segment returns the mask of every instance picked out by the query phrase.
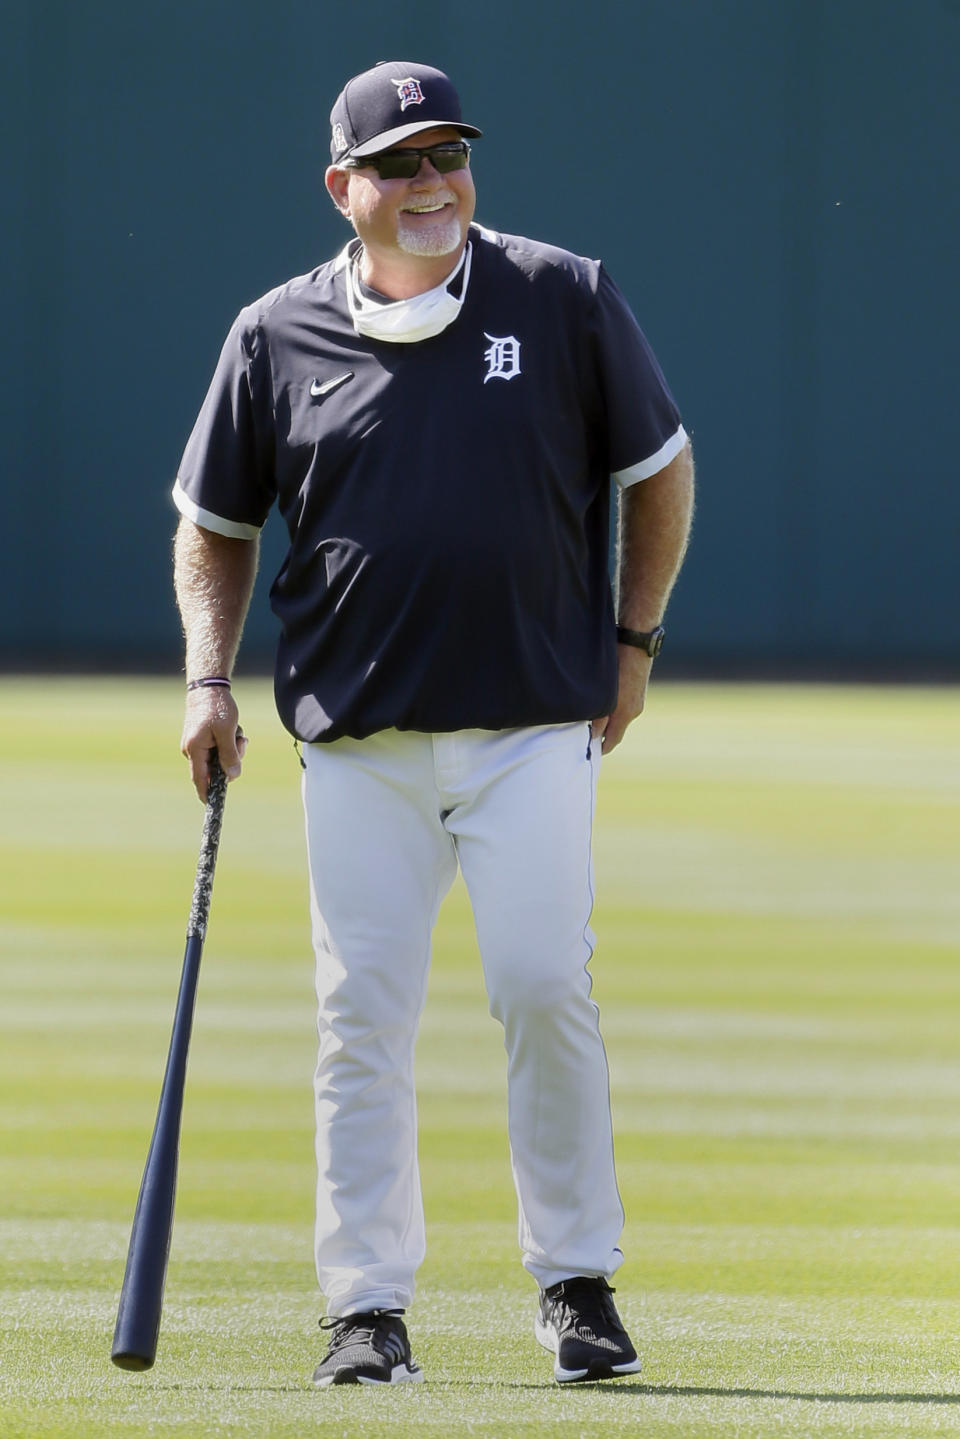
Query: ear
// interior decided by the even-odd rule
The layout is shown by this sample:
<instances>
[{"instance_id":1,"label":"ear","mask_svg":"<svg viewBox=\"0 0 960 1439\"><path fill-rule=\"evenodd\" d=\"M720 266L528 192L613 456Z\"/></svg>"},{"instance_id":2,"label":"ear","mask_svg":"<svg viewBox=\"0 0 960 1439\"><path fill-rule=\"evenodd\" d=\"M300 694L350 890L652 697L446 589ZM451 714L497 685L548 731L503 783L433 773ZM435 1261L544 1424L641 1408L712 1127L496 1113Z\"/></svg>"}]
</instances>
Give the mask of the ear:
<instances>
[{"instance_id":1,"label":"ear","mask_svg":"<svg viewBox=\"0 0 960 1439\"><path fill-rule=\"evenodd\" d=\"M350 207L348 195L349 183L349 175L346 169L330 165L325 172L325 186L336 207L346 219L350 219Z\"/></svg>"}]
</instances>

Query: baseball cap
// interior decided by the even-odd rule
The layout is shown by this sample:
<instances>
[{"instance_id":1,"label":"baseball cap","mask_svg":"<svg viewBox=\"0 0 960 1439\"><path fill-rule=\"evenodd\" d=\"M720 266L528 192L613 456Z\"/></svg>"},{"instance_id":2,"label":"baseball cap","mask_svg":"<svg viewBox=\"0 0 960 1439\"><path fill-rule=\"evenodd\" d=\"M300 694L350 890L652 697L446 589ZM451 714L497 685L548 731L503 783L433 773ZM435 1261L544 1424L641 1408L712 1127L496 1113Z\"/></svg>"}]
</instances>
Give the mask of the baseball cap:
<instances>
[{"instance_id":1,"label":"baseball cap","mask_svg":"<svg viewBox=\"0 0 960 1439\"><path fill-rule=\"evenodd\" d=\"M331 110L331 158L335 165L348 156L363 157L378 153L403 139L433 126L452 126L465 136L479 137L480 129L462 122L459 97L449 77L434 67L405 61L380 61L376 66L348 80Z\"/></svg>"}]
</instances>

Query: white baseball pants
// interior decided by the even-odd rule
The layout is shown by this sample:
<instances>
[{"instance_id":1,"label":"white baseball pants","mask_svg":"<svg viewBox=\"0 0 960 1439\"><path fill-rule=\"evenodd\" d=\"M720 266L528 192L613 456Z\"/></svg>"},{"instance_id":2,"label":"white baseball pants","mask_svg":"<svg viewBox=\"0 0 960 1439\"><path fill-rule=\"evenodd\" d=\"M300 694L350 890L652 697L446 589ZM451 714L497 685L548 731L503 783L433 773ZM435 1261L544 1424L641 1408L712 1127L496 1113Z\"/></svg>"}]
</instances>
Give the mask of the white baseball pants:
<instances>
[{"instance_id":1,"label":"white baseball pants","mask_svg":"<svg viewBox=\"0 0 960 1439\"><path fill-rule=\"evenodd\" d=\"M503 1025L508 1062L508 1129L524 1265L542 1287L579 1274L611 1276L623 1258L618 1246L624 1217L615 1179L607 1063L586 968L593 948L591 838L600 745L591 743L586 722L502 731L466 731L435 735L393 731L304 747L304 790L318 1002L316 1264L329 1315L409 1306L425 1244L417 1149L414 1044L427 986L432 928L459 863L471 899L491 1014Z\"/></svg>"}]
</instances>

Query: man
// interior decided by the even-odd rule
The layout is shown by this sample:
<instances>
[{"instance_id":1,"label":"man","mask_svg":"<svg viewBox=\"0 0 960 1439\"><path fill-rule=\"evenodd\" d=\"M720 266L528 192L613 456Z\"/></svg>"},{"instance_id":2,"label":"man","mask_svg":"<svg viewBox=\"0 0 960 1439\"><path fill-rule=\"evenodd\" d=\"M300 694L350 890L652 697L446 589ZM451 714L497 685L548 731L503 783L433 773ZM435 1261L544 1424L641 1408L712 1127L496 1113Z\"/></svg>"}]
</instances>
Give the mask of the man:
<instances>
[{"instance_id":1,"label":"man","mask_svg":"<svg viewBox=\"0 0 960 1439\"><path fill-rule=\"evenodd\" d=\"M641 711L664 608L684 552L691 512L692 472L687 436L657 365L623 299L598 262L475 226L468 139L454 85L439 70L406 61L383 63L349 81L333 108L328 192L356 235L336 260L286 284L240 312L179 469L176 587L186 635L187 707L182 746L202 798L213 751L234 779L245 747L229 682L255 572L259 529L276 498L289 530L290 547L271 594L281 626L275 688L281 719L301 743L319 1014L316 1264L326 1302L330 1349L313 1376L316 1384L420 1381L404 1324L425 1242L417 1163L413 1052L438 907L460 864L473 907L491 1011L503 1026L508 1057L509 1132L524 1264L541 1289L536 1331L562 1383L635 1373L641 1364L611 1299L623 1219L614 1170L607 1067L586 965L592 954L590 832L599 763ZM607 569L610 474L623 486L617 627Z\"/></svg>"}]
</instances>

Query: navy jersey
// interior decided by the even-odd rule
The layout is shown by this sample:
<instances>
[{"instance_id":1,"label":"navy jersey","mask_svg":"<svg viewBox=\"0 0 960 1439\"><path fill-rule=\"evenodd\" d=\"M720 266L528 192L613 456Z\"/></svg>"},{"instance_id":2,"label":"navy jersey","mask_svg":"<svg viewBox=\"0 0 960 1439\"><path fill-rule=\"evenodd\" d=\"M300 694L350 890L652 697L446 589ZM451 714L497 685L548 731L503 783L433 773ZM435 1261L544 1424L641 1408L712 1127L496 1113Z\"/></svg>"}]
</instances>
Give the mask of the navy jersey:
<instances>
[{"instance_id":1,"label":"navy jersey","mask_svg":"<svg viewBox=\"0 0 960 1439\"><path fill-rule=\"evenodd\" d=\"M389 343L357 335L347 309L345 255L277 289L241 312L230 333L180 467L174 496L181 513L214 532L253 539L276 500L289 531L289 550L270 593L280 623L275 689L281 720L305 741L365 736L388 727L434 732L585 720L612 710L617 694L617 655L607 561L611 473L627 471L631 480L656 471L681 450L686 434L659 367L624 299L600 264L548 246L471 227L471 274L458 319L438 335L415 343Z\"/></svg>"}]
</instances>

